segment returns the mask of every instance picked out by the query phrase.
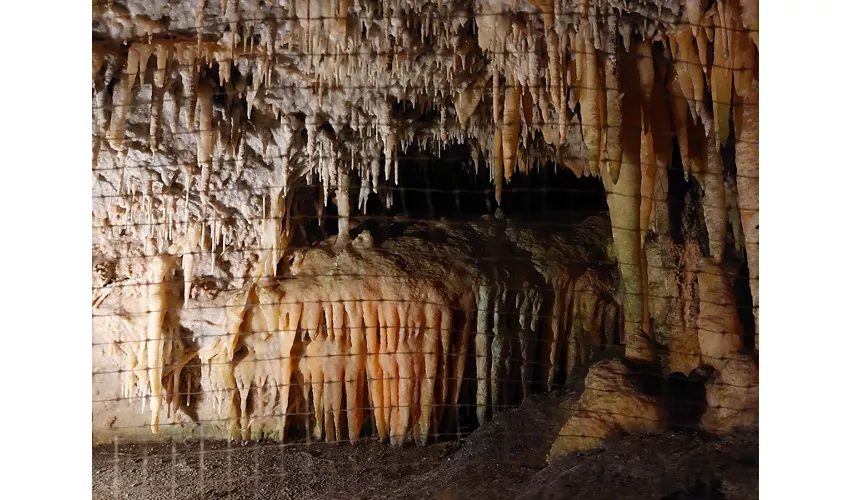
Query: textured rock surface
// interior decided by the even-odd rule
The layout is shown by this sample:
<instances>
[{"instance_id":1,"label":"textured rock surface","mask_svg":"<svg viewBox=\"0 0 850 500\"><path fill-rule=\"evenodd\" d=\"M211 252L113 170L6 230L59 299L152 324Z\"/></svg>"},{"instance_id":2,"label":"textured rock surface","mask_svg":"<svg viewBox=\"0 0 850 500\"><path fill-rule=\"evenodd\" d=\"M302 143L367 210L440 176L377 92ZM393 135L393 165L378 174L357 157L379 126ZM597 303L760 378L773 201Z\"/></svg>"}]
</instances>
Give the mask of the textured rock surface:
<instances>
[{"instance_id":1,"label":"textured rock surface","mask_svg":"<svg viewBox=\"0 0 850 500\"><path fill-rule=\"evenodd\" d=\"M746 427L758 424L759 410L759 373L758 366L752 359L742 356L738 358L728 359L720 369L715 377L706 384L706 397L708 408L702 420L703 426L712 431L726 431L739 427Z\"/></svg>"},{"instance_id":2,"label":"textured rock surface","mask_svg":"<svg viewBox=\"0 0 850 500\"><path fill-rule=\"evenodd\" d=\"M659 432L665 429L667 416L663 403L642 393L634 383L631 370L619 360L606 360L596 363L591 367L585 380L585 389L569 419L561 429L550 450L549 460L574 451L584 451L596 447L603 439L619 434L635 434Z\"/></svg>"},{"instance_id":3,"label":"textured rock surface","mask_svg":"<svg viewBox=\"0 0 850 500\"><path fill-rule=\"evenodd\" d=\"M96 302L94 322L100 346L122 352L131 365L118 394L116 365L95 366L96 440L118 435L137 436L144 429L140 414L124 400L110 401L107 394L129 399L134 385L153 386L149 373L162 363L164 401L142 397L154 409L164 404L170 432L200 432L190 421L204 421L207 435L283 438L288 425L307 426L315 439L358 439L365 420L374 420L378 436L400 444L409 434L423 444L445 415L454 414L458 404L475 404L482 424L492 410L518 402L517 396L530 394L533 380L546 381L558 365L568 374L585 363L602 346L620 341L614 267L606 255L609 230L604 217L592 216L576 223L569 232L538 230L507 220L474 220L463 223L399 223L396 236L376 244L368 231L360 232L351 245L342 248L329 245L295 252L289 273L280 280L262 282L246 290L226 293L213 286L207 289L194 288L194 304L184 305L178 295L184 283L157 274L154 285L128 279L106 287ZM157 360L152 362L150 324L167 325ZM476 377L472 400L459 400L467 363ZM154 410L150 423L158 427L160 415ZM192 331L193 337L180 337L180 331ZM96 362L109 361L110 357L95 357Z\"/></svg>"},{"instance_id":4,"label":"textured rock surface","mask_svg":"<svg viewBox=\"0 0 850 500\"><path fill-rule=\"evenodd\" d=\"M566 366L585 364L590 343L621 329L628 359L651 363L666 349L669 369L687 374L702 364L719 369L751 339L742 331L743 315L754 322L753 346L758 349L758 2L750 0L689 1L533 0L398 0L190 1L116 0L92 5L93 314L104 310L109 318L93 321L95 372L111 376L110 387L94 382L96 429L130 432L142 424L100 411L116 398L138 398L150 409L149 424L157 432L160 418L197 402L202 392L211 409L198 408L175 418L220 423L228 434L249 437L286 432L290 398L315 417L311 432L328 440L357 433L359 412L342 394L360 391L358 373L393 371L390 399L409 394L427 407L432 390L446 401L446 364L428 348L446 336L415 338L415 354L372 363L359 356L341 363L338 354L365 351L377 311L357 305L378 299L415 304L413 315L396 310L379 339L409 342L395 327L446 331L449 308L487 310L459 327L478 333L468 344L477 358L475 404L482 422L504 393L496 381L507 372L504 332L526 339L518 348L524 361L541 357L525 348L536 342L547 352L542 373L519 367L525 393L531 380L552 387L561 345L566 346ZM570 269L571 244L536 244L517 228L493 226L485 232L502 230L533 273L473 266L466 281L455 281L451 264L437 270L446 282L469 289L448 291L413 280L394 288L389 279L370 290L363 282L343 284L340 297L308 278L290 286L318 300L309 311L289 301L274 280L298 275L298 267L347 266L369 242L357 239L351 219L374 199L390 207L398 193L399 158L408 153L438 155L449 147L467 148L469 169L487 169L497 204L512 178L551 167L602 180L610 214L611 259L617 263L616 278ZM398 442L409 428L421 440L433 416L420 406L384 419L384 432ZM333 254L295 252L319 241L305 235L324 221L326 206L336 204L337 232ZM429 270L400 242L395 261L375 261L376 268ZM574 300L573 287L584 278L617 291L602 301L592 295ZM541 291L551 290L549 321L532 326ZM729 293L742 271L748 272L748 300ZM500 328L506 306L516 310L517 324ZM413 372L426 386L407 387L400 370ZM467 242L458 237L446 248L463 255ZM524 291L508 298L504 291L516 285ZM361 395L381 399L377 386ZM412 324L398 325L404 314Z\"/></svg>"}]
</instances>

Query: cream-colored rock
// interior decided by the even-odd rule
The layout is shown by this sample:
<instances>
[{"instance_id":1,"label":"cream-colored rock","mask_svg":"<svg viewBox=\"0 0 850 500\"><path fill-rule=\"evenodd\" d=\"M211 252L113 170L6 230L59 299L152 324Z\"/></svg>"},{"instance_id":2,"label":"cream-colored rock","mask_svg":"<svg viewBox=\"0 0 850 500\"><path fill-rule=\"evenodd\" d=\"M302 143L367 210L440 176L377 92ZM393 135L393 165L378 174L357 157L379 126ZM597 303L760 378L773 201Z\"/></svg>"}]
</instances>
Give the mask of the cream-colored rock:
<instances>
[{"instance_id":1,"label":"cream-colored rock","mask_svg":"<svg viewBox=\"0 0 850 500\"><path fill-rule=\"evenodd\" d=\"M706 400L708 408L702 419L702 424L706 429L719 432L730 430L737 427L744 427L758 424L759 410L759 369L757 363L746 356L740 355L726 361L720 367L713 378L706 385Z\"/></svg>"},{"instance_id":2,"label":"cream-colored rock","mask_svg":"<svg viewBox=\"0 0 850 500\"><path fill-rule=\"evenodd\" d=\"M309 415L314 438L333 441L358 439L365 409L373 408L378 436L398 445L411 438L423 445L446 410L471 401L459 401L460 383L466 369L468 345L474 343L477 355L473 361L479 379L474 399L482 424L499 405L517 403L516 388L529 393L535 366L547 361L569 372L589 359L596 345L615 342L620 328L614 296L615 285L599 278L600 270L569 267L568 262L579 260L605 261L610 229L604 217L589 217L575 224L570 234L548 234L504 220L478 220L462 226L441 223L415 224L405 233L377 245L365 229L347 245L330 243L298 252L286 280L267 279L227 292L194 284L186 304L179 308L182 279L161 284L175 296L169 296L169 328L161 334L161 318L148 319L146 310L163 311L161 306L150 307L150 298L123 283L107 287L103 298L96 298L97 330L107 331L127 355L115 357L142 379L128 378L125 394L139 392L152 403L151 425L158 426L160 401L149 387L167 387L169 408L198 411L204 420L221 422L218 430L207 429L208 436L285 439L288 425L303 425L303 419L292 414ZM147 356L143 367L138 361L144 337L167 341L167 355ZM137 310L143 324L124 332L119 315ZM538 348L535 333L545 329L555 344L551 349ZM501 317L517 310L520 331L511 333ZM201 370L167 371L169 363L184 365L197 357ZM197 334L191 346L176 337L178 324ZM199 382L204 396L192 406L189 376ZM495 256L527 255L506 271ZM120 412L116 426L128 429L136 422ZM558 308L542 299L558 288ZM443 242L420 237L430 231L440 232ZM113 429L95 428L98 440L110 435ZM558 345L567 348L566 359L555 359ZM466 326L453 333L454 318ZM105 389L99 376L94 392ZM95 362L114 361L100 355Z\"/></svg>"},{"instance_id":3,"label":"cream-colored rock","mask_svg":"<svg viewBox=\"0 0 850 500\"><path fill-rule=\"evenodd\" d=\"M605 360L597 363L591 367L585 381L585 390L578 402L574 412L560 431L550 450L548 461L569 452L588 450L596 447L603 439L622 433L632 434L658 432L664 430L667 413L663 406L653 398L640 393L629 379L629 368L620 360Z\"/></svg>"},{"instance_id":4,"label":"cream-colored rock","mask_svg":"<svg viewBox=\"0 0 850 500\"><path fill-rule=\"evenodd\" d=\"M566 349L566 372L587 361L596 343L624 340L628 359L656 360L655 340L671 351L671 365L686 373L703 362L736 352L739 335L719 337L708 330L738 328L705 304L725 288L700 277L700 228L692 215L679 235L671 184L676 137L692 199L687 212L702 213L712 258L722 263L727 218L748 263L758 345L758 1L729 0L686 10L679 0L616 3L609 0L458 0L439 2L420 0L305 1L157 2L146 0L116 0L93 5L93 153L92 182L93 277L106 314L139 313L116 327L93 321L93 338L124 334L126 390L155 406L150 425L156 430L159 407L197 392L190 381L221 404L230 430L282 430L294 419L278 418L274 405L288 411L298 391L272 390L269 384L300 384L308 402L292 411L318 415L313 429L328 438L357 432L364 393L376 409L378 434L400 441L409 433L422 442L443 400L457 401L464 356L448 361L439 356L473 347L479 359L476 404L482 422L508 392L501 382L516 364L507 360L521 351L521 383L526 393L535 381L553 386L556 357ZM497 203L516 168L521 174L551 167L603 178L612 219L601 239L612 240L615 263L596 252L576 252L571 231L548 251L530 243L504 264L458 262L458 256L477 258L473 245L510 228L491 226L441 249L470 272L446 265L429 282L397 270L433 271L429 251L406 243L351 241L357 217L375 196L389 209L398 197L399 160L414 150L435 155L461 144L469 148L469 164L489 171ZM293 260L292 275L302 268L330 278L285 285L284 296L323 304L303 317L281 309L246 315L246 299L226 307L231 296L257 294L259 280L279 278L294 250L287 247L299 233L309 246L331 200L337 204L339 238L334 248L313 249ZM103 297L118 284L158 274L155 262L163 258L183 286L182 296L161 283L145 288L147 305L168 296L168 315ZM723 151L702 146L721 144L734 128L737 177L724 178ZM421 331L451 330L456 316L463 315L464 335L423 335ZM380 361L361 357L362 332L382 356ZM266 338L260 330L295 329L295 338ZM312 341L311 355L278 364L273 358L304 354ZM189 363L175 374L161 364L167 360ZM572 269L577 262L619 269ZM339 419L342 408L354 415L346 428ZM367 307L382 299L395 301L393 307ZM665 251L652 255L653 241L660 241ZM431 223L422 232L441 230ZM437 311L424 307L433 298Z\"/></svg>"},{"instance_id":5,"label":"cream-colored rock","mask_svg":"<svg viewBox=\"0 0 850 500\"><path fill-rule=\"evenodd\" d=\"M699 306L699 312L697 323L700 353L702 364L716 368L721 368L743 348L743 328L737 314L735 299L726 275L722 268L711 259L706 257L702 259L698 274Z\"/></svg>"}]
</instances>

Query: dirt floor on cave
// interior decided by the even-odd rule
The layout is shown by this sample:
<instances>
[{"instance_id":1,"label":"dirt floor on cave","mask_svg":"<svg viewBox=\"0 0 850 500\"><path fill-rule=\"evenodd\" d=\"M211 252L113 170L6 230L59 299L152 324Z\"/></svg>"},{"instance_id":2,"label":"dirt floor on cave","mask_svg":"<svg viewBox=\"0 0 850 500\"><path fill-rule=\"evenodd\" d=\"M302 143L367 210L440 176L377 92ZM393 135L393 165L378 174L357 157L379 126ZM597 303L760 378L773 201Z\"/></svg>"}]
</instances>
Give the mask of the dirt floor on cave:
<instances>
[{"instance_id":1,"label":"dirt floor on cave","mask_svg":"<svg viewBox=\"0 0 850 500\"><path fill-rule=\"evenodd\" d=\"M205 442L202 455L199 442L169 445L135 444L93 448L93 498L170 499L328 499L385 498L436 499L559 498L598 500L617 499L758 499L758 429L743 431L721 437L695 431L672 431L660 436L635 436L610 439L598 450L572 454L547 467L545 456L567 415L565 401L575 400L576 391L531 396L520 407L499 412L493 420L464 439L419 448L414 446L398 449L374 441L352 444L235 444Z\"/></svg>"}]
</instances>

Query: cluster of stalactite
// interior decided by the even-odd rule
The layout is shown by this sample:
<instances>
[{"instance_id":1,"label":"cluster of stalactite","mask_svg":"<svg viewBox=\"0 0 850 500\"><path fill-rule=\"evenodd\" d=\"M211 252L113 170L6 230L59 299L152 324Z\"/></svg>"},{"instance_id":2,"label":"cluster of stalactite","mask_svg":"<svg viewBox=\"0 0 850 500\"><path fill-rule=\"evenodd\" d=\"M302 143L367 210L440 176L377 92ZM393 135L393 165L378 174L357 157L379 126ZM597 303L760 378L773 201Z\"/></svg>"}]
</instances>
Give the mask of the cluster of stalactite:
<instances>
[{"instance_id":1,"label":"cluster of stalactite","mask_svg":"<svg viewBox=\"0 0 850 500\"><path fill-rule=\"evenodd\" d=\"M500 220L471 221L460 227L419 223L398 237L375 246L367 230L342 249L333 246L297 251L285 280L266 280L226 293L211 287L182 297L176 258L158 257L143 282L125 281L107 286L96 303L97 327L110 332L114 347L127 355L127 395L136 394L158 410L166 393L169 412L190 403L192 382L189 371L181 380L181 368L196 357L200 362L200 381L205 397L214 397L218 410L229 419L231 436L286 436L288 414L311 415L309 429L315 439L358 439L364 422L364 410L371 416L378 436L399 444L409 437L423 444L448 412L453 413L459 404L475 405L481 424L495 408L517 403L537 385L552 388L557 365L569 375L603 346L619 343L622 325L611 264L607 264L604 245L611 242L605 218L593 216L578 224L569 242ZM504 270L499 259L529 251L533 254L528 261ZM460 394L468 364L476 377L468 396ZM195 342L185 342L174 330L179 324L194 332ZM442 237L438 243L418 235L427 230ZM160 412L153 412L151 426L156 431Z\"/></svg>"},{"instance_id":2,"label":"cluster of stalactite","mask_svg":"<svg viewBox=\"0 0 850 500\"><path fill-rule=\"evenodd\" d=\"M319 184L318 213L333 199L339 215L334 259L314 266L325 273L352 251L350 216L373 195L392 205L400 155L413 146L436 155L450 145L468 145L473 169L488 168L498 203L504 186L512 177L553 163L578 175L602 178L608 202L627 357L652 362L658 354L654 330L663 329L672 367L684 372L740 349L742 334L724 265L730 237L748 267L758 346L758 2L753 0L680 1L528 0L514 1L329 0L185 2L175 5L140 0L93 5L93 255L98 302L109 285L140 282L121 314L145 313L145 326L125 318L128 391L150 399L155 430L162 399L179 394L180 368L196 354L209 368L201 382L240 393L242 410L228 400L229 414L248 418L244 393L252 387L278 387L277 401L286 401L286 370L303 374L302 394L316 412L317 434L339 437L340 392L355 415L366 394L374 409L379 434L401 436L411 429L420 440L436 415L421 408L457 402L449 358L462 344L444 346L446 326L460 310L495 310L464 319L468 331L498 331L500 306L518 310L520 330L541 332L549 346L573 340L564 322L532 327L541 287L533 282L514 298L505 295L502 278L458 280L469 288L449 295L438 287L426 303L423 281L399 283L336 277L333 294L318 285L268 285L286 266L299 205L295 187ZM470 340L488 361L477 364L479 418L497 398L503 346L495 335ZM707 245L671 224L670 176L678 158L698 208L686 227L706 234ZM565 318L576 276L541 257L545 285L555 292L552 315ZM392 362L360 356L370 337L375 342L410 342L417 355ZM205 299L209 307L193 333L204 341L190 345L179 334L179 327ZM287 346L304 354L285 368L269 368L268 356L281 357ZM161 306L177 293L180 313L161 314ZM585 306L589 323L616 315ZM168 272L184 283L179 293L164 286ZM260 335L261 330L290 330L293 337ZM250 308L264 293L276 306ZM348 417L348 436L356 434L359 416ZM733 313L733 320L719 320L717 309ZM377 388L388 372L398 380ZM368 391L359 394L359 380L369 380ZM213 321L214 300L223 314ZM536 376L523 367L524 382ZM403 411L402 397L416 409ZM209 321L216 333L204 336ZM250 353L237 361L237 349ZM551 385L552 371L541 376Z\"/></svg>"}]
</instances>

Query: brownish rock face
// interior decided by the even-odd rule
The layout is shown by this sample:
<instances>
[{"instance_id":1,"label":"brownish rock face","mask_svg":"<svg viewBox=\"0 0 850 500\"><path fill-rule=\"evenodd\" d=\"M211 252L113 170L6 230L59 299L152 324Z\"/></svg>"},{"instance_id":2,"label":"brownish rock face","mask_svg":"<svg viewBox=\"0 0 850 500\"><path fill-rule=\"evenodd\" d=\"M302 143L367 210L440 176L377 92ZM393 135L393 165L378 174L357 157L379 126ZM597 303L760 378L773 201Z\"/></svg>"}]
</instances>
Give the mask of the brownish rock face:
<instances>
[{"instance_id":1,"label":"brownish rock face","mask_svg":"<svg viewBox=\"0 0 850 500\"><path fill-rule=\"evenodd\" d=\"M759 372L758 365L751 359L743 356L726 360L720 368L714 378L706 384L706 399L708 408L702 419L703 426L709 430L725 432L737 427L744 427L758 424L759 410Z\"/></svg>"},{"instance_id":2,"label":"brownish rock face","mask_svg":"<svg viewBox=\"0 0 850 500\"><path fill-rule=\"evenodd\" d=\"M605 360L592 366L585 380L585 390L580 399L573 414L562 428L551 449L549 459L573 451L580 451L595 448L602 439L620 433L632 434L664 431L667 414L663 404L659 401L640 392L629 378L630 369L622 362L615 360Z\"/></svg>"}]
</instances>

